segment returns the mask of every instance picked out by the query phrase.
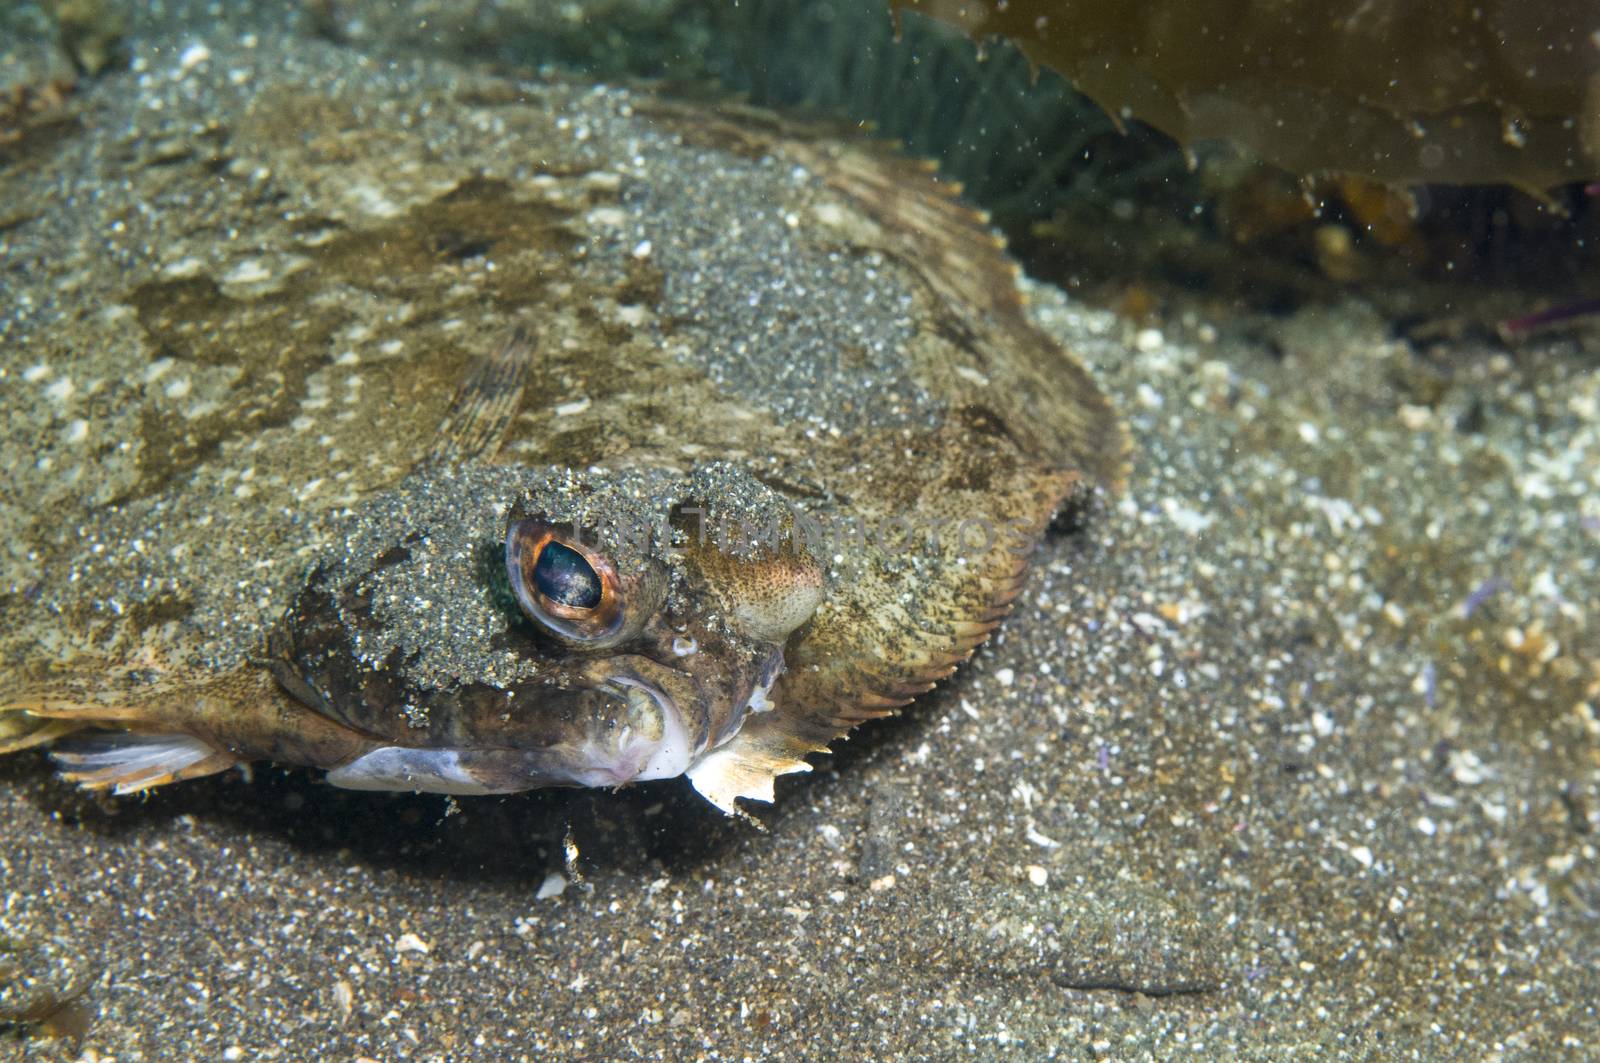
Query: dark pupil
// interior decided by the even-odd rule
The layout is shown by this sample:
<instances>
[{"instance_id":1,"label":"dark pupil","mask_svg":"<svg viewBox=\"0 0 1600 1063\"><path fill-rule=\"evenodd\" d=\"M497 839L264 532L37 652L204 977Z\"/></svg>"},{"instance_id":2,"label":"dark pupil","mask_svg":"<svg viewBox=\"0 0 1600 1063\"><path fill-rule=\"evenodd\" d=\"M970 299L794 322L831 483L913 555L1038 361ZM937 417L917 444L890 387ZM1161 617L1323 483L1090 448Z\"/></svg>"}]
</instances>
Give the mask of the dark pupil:
<instances>
[{"instance_id":1,"label":"dark pupil","mask_svg":"<svg viewBox=\"0 0 1600 1063\"><path fill-rule=\"evenodd\" d=\"M535 587L542 595L551 601L568 607L588 609L597 606L601 599L601 583L597 574L580 553L557 542L547 542L535 565L533 575Z\"/></svg>"}]
</instances>

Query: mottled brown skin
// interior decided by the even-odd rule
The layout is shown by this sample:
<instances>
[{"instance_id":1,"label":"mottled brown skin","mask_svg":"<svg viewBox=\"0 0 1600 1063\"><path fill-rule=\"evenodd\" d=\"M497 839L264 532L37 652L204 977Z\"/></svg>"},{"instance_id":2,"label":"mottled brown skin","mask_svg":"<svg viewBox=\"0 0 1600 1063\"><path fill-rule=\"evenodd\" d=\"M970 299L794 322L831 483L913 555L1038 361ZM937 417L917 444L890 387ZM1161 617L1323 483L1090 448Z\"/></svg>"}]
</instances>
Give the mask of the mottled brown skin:
<instances>
[{"instance_id":1,"label":"mottled brown skin","mask_svg":"<svg viewBox=\"0 0 1600 1063\"><path fill-rule=\"evenodd\" d=\"M504 300L501 339L481 331L453 402L431 414L438 433L378 418L363 441L413 456L410 478L373 480L372 463L348 469L371 483L342 526L296 554L276 618L221 665L204 659L181 608L171 622L136 627L91 609L75 627L67 610L54 613L68 647L0 674L0 753L102 731L197 739L204 752L134 764L105 746L61 747L68 778L127 792L262 759L322 768L347 785L492 793L555 784L613 785L670 771L683 759L667 740L594 769L594 753L661 727L655 708L672 702L692 746L681 768L707 798L731 813L739 797L772 800L772 782L864 721L893 712L950 674L990 633L1019 589L1030 547L1069 494L1119 479L1126 443L1112 411L1078 363L1025 318L1012 265L980 216L955 201L922 165L869 145L844 144L753 110L699 108L638 96L629 119L726 159L770 160L801 175L784 204L807 254L867 257L903 291L908 332L891 352L905 378L926 397L908 413L866 411L820 428L693 362L668 319L589 315L593 305L665 310L664 280L640 254L620 257L622 276L565 256L616 188L582 170L532 187L486 177L374 224L396 248L444 215L475 225L463 203L497 203L533 224L497 227L498 283L527 267L540 279ZM578 512L608 490L673 532L643 549L600 537L594 563L615 569L639 613L615 642L575 643L513 606L469 554L502 548L509 519L604 523L608 513ZM449 532L466 545L438 559L439 598L470 612L492 646L451 641L486 637L425 628L426 608L369 609L367 599L410 603L421 560L379 564L399 544L443 540ZM788 545L765 553L696 538L688 513L725 507L724 518L783 513ZM280 316L323 305L316 287L364 237L353 222L265 310ZM914 515L916 541L805 545L806 522L856 521L879 530ZM370 386L404 391L410 373L437 380L447 362L427 354L387 365ZM462 285L395 262L409 306ZM535 107L498 111L528 136L553 136ZM977 520L997 534L927 540L924 529ZM184 476L150 478L141 497L182 496ZM218 521L252 522L256 510L218 501ZM628 581L657 565L660 601ZM174 304L169 314L217 314L213 300ZM417 528L385 526L386 514L425 513ZM182 327L163 319L175 335L206 335L203 320ZM529 340L503 340L515 321L531 324ZM363 649L369 637L392 648L381 662ZM485 675L466 674L461 661L489 661ZM784 668L767 697L760 693L779 659ZM373 554L348 558L351 542Z\"/></svg>"}]
</instances>

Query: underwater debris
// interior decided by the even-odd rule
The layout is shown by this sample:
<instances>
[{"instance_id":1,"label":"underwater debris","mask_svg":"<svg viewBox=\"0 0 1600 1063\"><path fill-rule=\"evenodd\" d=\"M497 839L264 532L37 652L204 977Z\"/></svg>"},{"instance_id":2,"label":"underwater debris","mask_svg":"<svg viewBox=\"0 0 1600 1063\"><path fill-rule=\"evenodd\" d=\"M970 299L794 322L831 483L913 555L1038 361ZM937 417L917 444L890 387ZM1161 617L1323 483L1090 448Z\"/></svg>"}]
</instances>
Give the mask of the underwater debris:
<instances>
[{"instance_id":1,"label":"underwater debris","mask_svg":"<svg viewBox=\"0 0 1600 1063\"><path fill-rule=\"evenodd\" d=\"M1507 342L1512 342L1546 326L1569 323L1575 320L1600 315L1600 298L1588 298L1561 304L1541 310L1521 315L1501 323L1498 329L1500 337ZM1583 190L1584 195L1600 201L1600 182L1589 183Z\"/></svg>"},{"instance_id":2,"label":"underwater debris","mask_svg":"<svg viewBox=\"0 0 1600 1063\"><path fill-rule=\"evenodd\" d=\"M8 1026L27 1038L83 1037L94 1015L84 998L87 989L83 958L58 938L36 941L24 940L0 931L0 1039L9 1031Z\"/></svg>"},{"instance_id":3,"label":"underwater debris","mask_svg":"<svg viewBox=\"0 0 1600 1063\"><path fill-rule=\"evenodd\" d=\"M1052 71L1038 71L1021 52L1007 44L979 52L950 27L916 15L893 20L885 8L852 0L828 0L800 5L778 0L747 0L737 5L709 4L717 51L708 60L709 72L725 86L745 93L760 106L817 111L869 126L875 133L899 143L907 154L938 160L942 178L956 182L1004 228L1016 229L1022 221L1046 217L1064 202L1088 199L1105 204L1120 196L1149 196L1160 183L1186 176L1184 160L1163 136L1125 136L1100 108Z\"/></svg>"},{"instance_id":4,"label":"underwater debris","mask_svg":"<svg viewBox=\"0 0 1600 1063\"><path fill-rule=\"evenodd\" d=\"M1578 319L1600 315L1600 299L1590 299L1562 305L1520 316L1502 323L1499 330L1502 338L1508 341L1520 338L1535 330L1557 324L1570 322Z\"/></svg>"},{"instance_id":5,"label":"underwater debris","mask_svg":"<svg viewBox=\"0 0 1600 1063\"><path fill-rule=\"evenodd\" d=\"M1231 138L1294 173L1341 171L1393 182L1509 183L1534 192L1600 175L1600 13L1591 5L1553 0L1533 11L1515 0L1438 4L1415 0L1291 0L1255 5L1156 0L1132 6L1067 0L889 0L892 10L920 12L958 26L975 40L1008 37L1032 60L1062 73L1115 116L1138 118L1189 144L1212 138Z\"/></svg>"},{"instance_id":6,"label":"underwater debris","mask_svg":"<svg viewBox=\"0 0 1600 1063\"><path fill-rule=\"evenodd\" d=\"M126 19L118 6L106 0L53 0L44 5L56 28L58 43L80 74L92 77L120 64L122 60L122 41L126 31Z\"/></svg>"},{"instance_id":7,"label":"underwater debris","mask_svg":"<svg viewBox=\"0 0 1600 1063\"><path fill-rule=\"evenodd\" d=\"M0 148L23 140L32 123L62 106L75 87L73 82L65 80L52 80L37 86L17 83L0 95Z\"/></svg>"},{"instance_id":8,"label":"underwater debris","mask_svg":"<svg viewBox=\"0 0 1600 1063\"><path fill-rule=\"evenodd\" d=\"M594 79L645 78L695 79L708 47L706 17L695 10L700 0L523 0L513 3L483 3L478 0L432 0L422 18L417 5L349 0L303 0L300 5L315 35L341 46L370 47L425 53L458 61L523 69L551 66Z\"/></svg>"}]
</instances>

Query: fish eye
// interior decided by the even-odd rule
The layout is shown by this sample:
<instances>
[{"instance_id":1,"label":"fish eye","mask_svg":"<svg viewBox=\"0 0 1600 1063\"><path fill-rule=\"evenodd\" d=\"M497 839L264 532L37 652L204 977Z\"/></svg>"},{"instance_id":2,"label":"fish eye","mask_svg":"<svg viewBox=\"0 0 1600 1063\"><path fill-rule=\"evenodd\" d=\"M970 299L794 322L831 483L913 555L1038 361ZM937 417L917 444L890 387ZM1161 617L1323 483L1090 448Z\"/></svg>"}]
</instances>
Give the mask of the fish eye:
<instances>
[{"instance_id":1,"label":"fish eye","mask_svg":"<svg viewBox=\"0 0 1600 1063\"><path fill-rule=\"evenodd\" d=\"M612 563L563 529L536 519L514 520L507 532L505 555L510 584L523 612L557 637L579 644L609 643L619 632L625 612L621 584Z\"/></svg>"},{"instance_id":2,"label":"fish eye","mask_svg":"<svg viewBox=\"0 0 1600 1063\"><path fill-rule=\"evenodd\" d=\"M604 595L599 575L580 553L552 538L539 553L533 569L534 586L545 599L575 609L592 609L599 605Z\"/></svg>"}]
</instances>

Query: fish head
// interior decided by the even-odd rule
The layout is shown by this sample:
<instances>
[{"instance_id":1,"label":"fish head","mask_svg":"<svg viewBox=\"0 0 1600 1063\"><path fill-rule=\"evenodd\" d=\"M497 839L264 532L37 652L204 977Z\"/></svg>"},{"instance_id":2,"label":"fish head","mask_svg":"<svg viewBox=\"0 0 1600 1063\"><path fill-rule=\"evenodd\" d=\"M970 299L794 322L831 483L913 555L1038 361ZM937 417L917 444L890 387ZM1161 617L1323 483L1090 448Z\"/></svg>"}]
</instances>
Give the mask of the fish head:
<instances>
[{"instance_id":1,"label":"fish head","mask_svg":"<svg viewBox=\"0 0 1600 1063\"><path fill-rule=\"evenodd\" d=\"M351 514L349 529L322 552L272 637L268 664L283 687L317 712L372 737L368 751L346 763L328 764L330 782L354 788L494 794L554 785L610 787L677 776L736 735L750 714L774 711L771 696L790 637L810 619L825 595L824 570L804 533L805 521L786 498L735 465L714 462L683 473L655 470L485 468L423 471Z\"/></svg>"}]
</instances>

